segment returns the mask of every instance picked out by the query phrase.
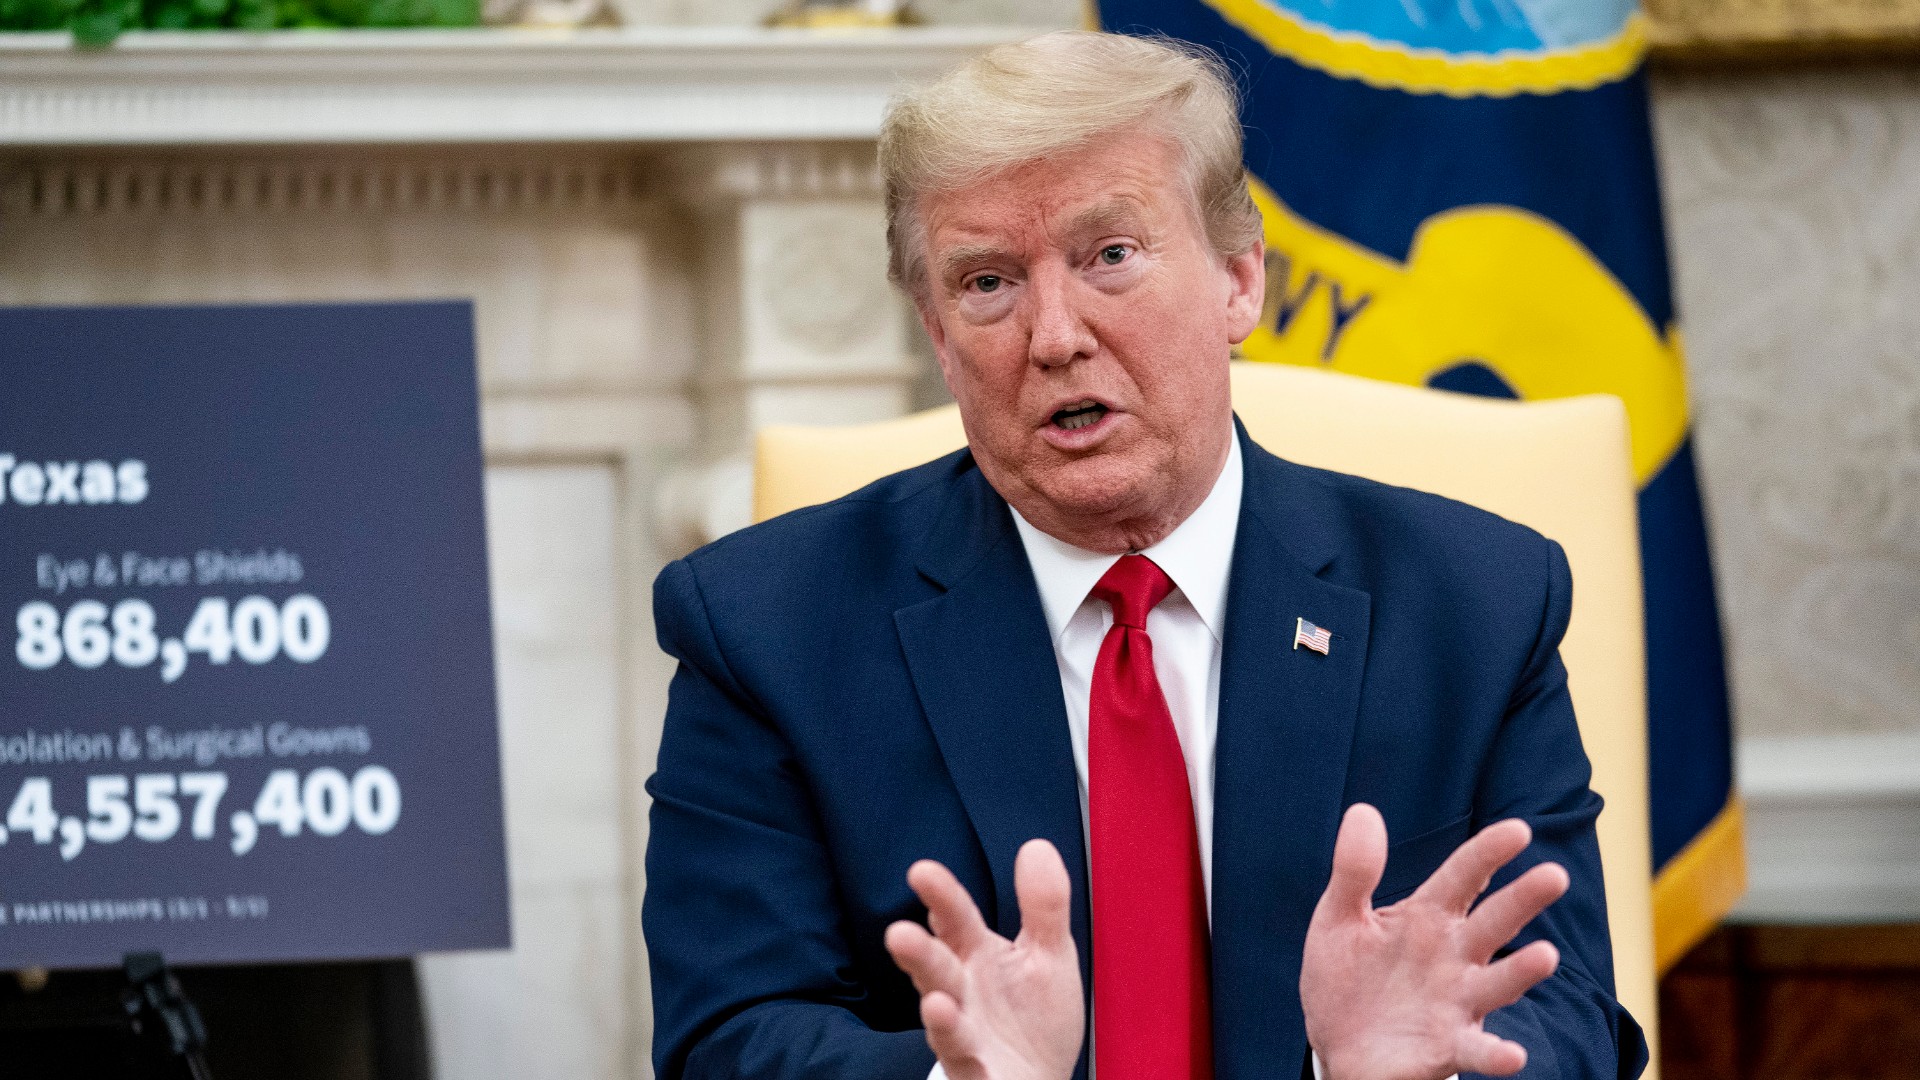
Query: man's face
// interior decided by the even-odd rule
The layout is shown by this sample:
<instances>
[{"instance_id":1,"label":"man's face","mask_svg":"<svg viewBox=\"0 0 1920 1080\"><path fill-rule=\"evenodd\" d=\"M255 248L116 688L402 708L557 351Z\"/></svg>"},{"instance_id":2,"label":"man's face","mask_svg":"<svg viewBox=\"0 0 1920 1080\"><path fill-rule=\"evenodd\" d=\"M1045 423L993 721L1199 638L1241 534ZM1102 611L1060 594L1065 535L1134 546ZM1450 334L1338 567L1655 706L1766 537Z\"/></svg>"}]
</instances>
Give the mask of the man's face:
<instances>
[{"instance_id":1,"label":"man's face","mask_svg":"<svg viewBox=\"0 0 1920 1080\"><path fill-rule=\"evenodd\" d=\"M956 190L925 197L918 206L926 237L926 287L918 306L984 476L1034 526L1080 547L1104 551L1138 550L1165 536L1204 500L1224 463L1230 437L1229 350L1255 327L1265 283L1261 248L1228 260L1213 252L1198 220L1174 145L1157 133L1125 129L1074 152L1021 165Z\"/></svg>"}]
</instances>

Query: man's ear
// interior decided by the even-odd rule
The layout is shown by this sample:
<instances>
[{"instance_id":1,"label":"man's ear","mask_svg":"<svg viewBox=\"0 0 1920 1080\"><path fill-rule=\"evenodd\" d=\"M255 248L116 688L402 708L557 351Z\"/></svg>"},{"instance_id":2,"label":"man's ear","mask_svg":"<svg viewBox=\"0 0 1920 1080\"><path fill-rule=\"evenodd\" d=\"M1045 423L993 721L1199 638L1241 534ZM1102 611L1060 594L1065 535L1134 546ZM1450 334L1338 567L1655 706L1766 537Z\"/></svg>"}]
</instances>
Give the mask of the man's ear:
<instances>
[{"instance_id":1,"label":"man's ear","mask_svg":"<svg viewBox=\"0 0 1920 1080\"><path fill-rule=\"evenodd\" d=\"M1266 281L1264 241L1258 238L1248 250L1225 261L1229 287L1227 299L1228 328L1231 343L1237 345L1244 341L1259 324L1265 299Z\"/></svg>"}]
</instances>

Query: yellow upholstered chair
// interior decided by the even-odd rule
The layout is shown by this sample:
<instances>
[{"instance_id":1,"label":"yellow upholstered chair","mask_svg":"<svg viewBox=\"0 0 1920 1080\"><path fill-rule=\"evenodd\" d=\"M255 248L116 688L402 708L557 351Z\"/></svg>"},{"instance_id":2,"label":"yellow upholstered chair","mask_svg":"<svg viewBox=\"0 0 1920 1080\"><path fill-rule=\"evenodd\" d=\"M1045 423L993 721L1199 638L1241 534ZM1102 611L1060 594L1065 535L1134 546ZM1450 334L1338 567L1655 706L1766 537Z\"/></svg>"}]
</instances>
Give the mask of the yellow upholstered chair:
<instances>
[{"instance_id":1,"label":"yellow upholstered chair","mask_svg":"<svg viewBox=\"0 0 1920 1080\"><path fill-rule=\"evenodd\" d=\"M1641 581L1626 415L1617 398L1597 395L1526 404L1420 389L1291 366L1234 364L1233 405L1257 443L1287 459L1440 494L1490 510L1556 539L1566 550L1575 584L1572 618L1562 649L1582 733L1594 770L1593 786L1607 801L1599 825L1619 997L1653 1038L1656 1001L1650 883ZM880 477L960 448L966 442L956 408L950 406L895 420L842 428L779 427L762 431L756 447L755 519L835 498Z\"/></svg>"}]
</instances>

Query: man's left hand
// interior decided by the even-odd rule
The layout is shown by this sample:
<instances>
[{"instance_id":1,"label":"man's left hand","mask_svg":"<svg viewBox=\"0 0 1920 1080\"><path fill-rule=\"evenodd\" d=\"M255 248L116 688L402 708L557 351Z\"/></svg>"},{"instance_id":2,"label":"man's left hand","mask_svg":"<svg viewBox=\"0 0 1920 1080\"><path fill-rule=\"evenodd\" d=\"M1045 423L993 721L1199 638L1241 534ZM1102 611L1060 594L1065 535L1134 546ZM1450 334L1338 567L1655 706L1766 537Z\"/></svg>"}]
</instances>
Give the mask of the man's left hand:
<instances>
[{"instance_id":1,"label":"man's left hand","mask_svg":"<svg viewBox=\"0 0 1920 1080\"><path fill-rule=\"evenodd\" d=\"M1555 863L1537 865L1475 907L1494 874L1527 847L1532 835L1527 824L1514 818L1490 825L1454 852L1416 892L1398 903L1375 909L1370 900L1384 873L1388 843L1384 820L1375 808L1359 803L1348 810L1337 838L1330 882L1314 912L1304 949L1300 992L1310 1045L1319 1056L1326 1080L1438 1080L1463 1071L1501 1076L1519 1071L1527 1061L1524 1047L1483 1030L1484 1016L1517 1000L1558 968L1558 951L1552 943L1538 940L1494 962L1493 954L1568 890L1569 875Z\"/></svg>"}]
</instances>

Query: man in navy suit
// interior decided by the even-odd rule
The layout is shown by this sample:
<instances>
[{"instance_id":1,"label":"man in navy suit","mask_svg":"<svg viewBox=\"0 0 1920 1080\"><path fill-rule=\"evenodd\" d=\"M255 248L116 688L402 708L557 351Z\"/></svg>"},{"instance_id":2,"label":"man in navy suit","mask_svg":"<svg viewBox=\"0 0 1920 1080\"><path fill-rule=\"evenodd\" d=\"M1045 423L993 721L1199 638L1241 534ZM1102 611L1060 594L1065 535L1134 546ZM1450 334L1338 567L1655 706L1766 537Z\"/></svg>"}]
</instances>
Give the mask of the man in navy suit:
<instances>
[{"instance_id":1,"label":"man in navy suit","mask_svg":"<svg viewBox=\"0 0 1920 1080\"><path fill-rule=\"evenodd\" d=\"M1210 57L1165 43L1073 32L998 49L894 103L882 138L894 279L914 300L966 425L969 449L729 537L667 567L655 585L658 636L678 661L655 777L644 920L654 985L656 1070L661 1077L1193 1080L1313 1075L1329 1080L1438 1080L1456 1074L1631 1078L1645 1060L1638 1028L1615 1000L1590 778L1557 650L1571 611L1571 578L1560 547L1521 526L1440 498L1283 462L1252 443L1230 415L1228 356L1256 325L1265 284L1259 217L1246 192L1231 85Z\"/></svg>"}]
</instances>

